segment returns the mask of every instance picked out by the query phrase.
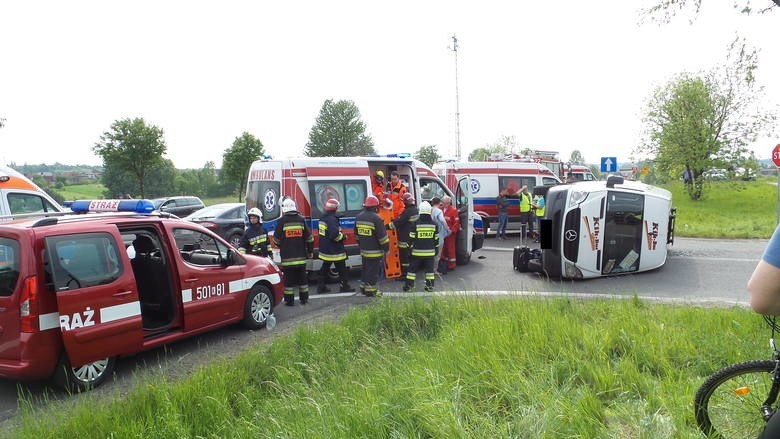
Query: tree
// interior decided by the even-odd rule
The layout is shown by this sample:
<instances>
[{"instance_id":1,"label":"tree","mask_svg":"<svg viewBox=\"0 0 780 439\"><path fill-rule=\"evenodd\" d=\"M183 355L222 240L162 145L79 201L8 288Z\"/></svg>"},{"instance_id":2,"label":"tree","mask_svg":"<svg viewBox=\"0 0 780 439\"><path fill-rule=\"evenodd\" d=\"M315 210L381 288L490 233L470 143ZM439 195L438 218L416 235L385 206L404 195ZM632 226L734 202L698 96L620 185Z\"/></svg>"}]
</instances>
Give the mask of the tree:
<instances>
[{"instance_id":1,"label":"tree","mask_svg":"<svg viewBox=\"0 0 780 439\"><path fill-rule=\"evenodd\" d=\"M128 194L135 197L139 196L142 198L153 198L181 194L181 188L177 187L176 182L178 172L175 168L171 160L163 158L160 162L148 169L145 179L145 190L144 195L140 195L140 187L139 182L132 173L118 166L105 167L101 180L106 189L103 193L104 197L109 198L117 198L125 194Z\"/></svg>"},{"instance_id":2,"label":"tree","mask_svg":"<svg viewBox=\"0 0 780 439\"><path fill-rule=\"evenodd\" d=\"M737 39L731 45L726 63L703 75L682 74L657 89L648 104L644 120L645 128L645 140L638 150L655 157L655 168L671 177L685 173L691 176L691 184L686 185L690 197L696 201L704 194L704 172L712 168L736 167L746 156L746 146L763 134L771 135L776 115L772 112L762 110L759 103L764 89L755 84L754 73L757 66L756 52L746 50L744 43Z\"/></svg>"},{"instance_id":3,"label":"tree","mask_svg":"<svg viewBox=\"0 0 780 439\"><path fill-rule=\"evenodd\" d=\"M702 0L659 0L658 3L646 9L641 12L644 18L662 23L668 23L676 16L680 13L687 10L688 13L693 12L693 17L689 20L693 22L701 9ZM754 9L750 0L735 0L733 4L734 8L739 10L742 14L749 15L754 13L763 14L768 12L777 6L780 6L780 0L760 0L760 6Z\"/></svg>"},{"instance_id":4,"label":"tree","mask_svg":"<svg viewBox=\"0 0 780 439\"><path fill-rule=\"evenodd\" d=\"M264 150L262 142L254 136L247 132L243 132L241 136L236 137L231 147L225 150L223 154L223 177L227 180L234 183L238 188L238 201L241 202L246 184L248 175L252 162L264 154Z\"/></svg>"},{"instance_id":5,"label":"tree","mask_svg":"<svg viewBox=\"0 0 780 439\"><path fill-rule=\"evenodd\" d=\"M309 134L309 140L305 147L304 152L306 156L315 157L364 156L376 153L371 136L366 134L366 125L361 119L360 111L352 101L346 100L335 101L328 99L323 104L318 117Z\"/></svg>"},{"instance_id":6,"label":"tree","mask_svg":"<svg viewBox=\"0 0 780 439\"><path fill-rule=\"evenodd\" d=\"M583 157L582 153L578 150L573 150L571 154L569 162L573 164L577 164L584 165L585 163L584 157Z\"/></svg>"},{"instance_id":7,"label":"tree","mask_svg":"<svg viewBox=\"0 0 780 439\"><path fill-rule=\"evenodd\" d=\"M484 161L490 158L494 154L504 155L514 153L517 148L518 148L516 140L514 136L510 136L502 135L497 141L491 144L487 144L483 147L477 148L470 153L468 159L470 161Z\"/></svg>"},{"instance_id":8,"label":"tree","mask_svg":"<svg viewBox=\"0 0 780 439\"><path fill-rule=\"evenodd\" d=\"M167 148L163 139L163 130L153 125L147 125L142 118L116 120L111 126L111 130L104 133L97 144L93 147L93 151L102 157L105 171L109 171L113 167L129 172L138 183L140 197L145 197L146 177L150 169L159 164Z\"/></svg>"},{"instance_id":9,"label":"tree","mask_svg":"<svg viewBox=\"0 0 780 439\"><path fill-rule=\"evenodd\" d=\"M419 148L415 154L413 157L431 167L441 158L438 152L438 147L435 145L427 145Z\"/></svg>"}]
</instances>

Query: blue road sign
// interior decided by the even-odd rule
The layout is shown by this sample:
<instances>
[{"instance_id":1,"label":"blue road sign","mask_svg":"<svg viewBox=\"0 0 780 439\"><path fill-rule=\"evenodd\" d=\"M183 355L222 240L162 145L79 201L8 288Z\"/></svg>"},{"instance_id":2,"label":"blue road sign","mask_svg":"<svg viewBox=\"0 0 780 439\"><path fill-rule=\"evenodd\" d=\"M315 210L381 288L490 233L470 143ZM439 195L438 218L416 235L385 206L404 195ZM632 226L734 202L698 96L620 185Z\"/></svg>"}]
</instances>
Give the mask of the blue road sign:
<instances>
[{"instance_id":1,"label":"blue road sign","mask_svg":"<svg viewBox=\"0 0 780 439\"><path fill-rule=\"evenodd\" d=\"M600 172L617 172L617 162L616 157L602 157L600 164Z\"/></svg>"}]
</instances>

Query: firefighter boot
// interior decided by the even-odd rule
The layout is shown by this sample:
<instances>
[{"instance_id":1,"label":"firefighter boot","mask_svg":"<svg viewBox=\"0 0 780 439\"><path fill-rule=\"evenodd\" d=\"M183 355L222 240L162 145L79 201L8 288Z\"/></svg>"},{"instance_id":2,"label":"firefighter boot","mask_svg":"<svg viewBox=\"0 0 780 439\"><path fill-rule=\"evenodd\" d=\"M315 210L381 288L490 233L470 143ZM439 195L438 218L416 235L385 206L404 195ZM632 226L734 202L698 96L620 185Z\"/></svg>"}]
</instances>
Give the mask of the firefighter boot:
<instances>
[{"instance_id":1,"label":"firefighter boot","mask_svg":"<svg viewBox=\"0 0 780 439\"><path fill-rule=\"evenodd\" d=\"M351 292L355 292L355 289L349 285L346 281L342 281L341 283L340 292L342 293Z\"/></svg>"},{"instance_id":2,"label":"firefighter boot","mask_svg":"<svg viewBox=\"0 0 780 439\"><path fill-rule=\"evenodd\" d=\"M288 306L294 306L294 293L285 291L284 297L285 305Z\"/></svg>"},{"instance_id":3,"label":"firefighter boot","mask_svg":"<svg viewBox=\"0 0 780 439\"><path fill-rule=\"evenodd\" d=\"M427 292L433 292L434 290L434 279L426 279L425 284L424 290Z\"/></svg>"},{"instance_id":4,"label":"firefighter boot","mask_svg":"<svg viewBox=\"0 0 780 439\"><path fill-rule=\"evenodd\" d=\"M414 288L414 281L409 281L411 280L406 279L405 283L403 287L403 291L406 292L411 292Z\"/></svg>"},{"instance_id":5,"label":"firefighter boot","mask_svg":"<svg viewBox=\"0 0 780 439\"><path fill-rule=\"evenodd\" d=\"M318 280L317 291L318 294L329 293L330 293L330 289L326 286L326 281L325 277L321 276L320 276Z\"/></svg>"},{"instance_id":6,"label":"firefighter boot","mask_svg":"<svg viewBox=\"0 0 780 439\"><path fill-rule=\"evenodd\" d=\"M299 291L299 295L300 303L303 305L307 304L309 297L309 292L308 287L301 287Z\"/></svg>"}]
</instances>

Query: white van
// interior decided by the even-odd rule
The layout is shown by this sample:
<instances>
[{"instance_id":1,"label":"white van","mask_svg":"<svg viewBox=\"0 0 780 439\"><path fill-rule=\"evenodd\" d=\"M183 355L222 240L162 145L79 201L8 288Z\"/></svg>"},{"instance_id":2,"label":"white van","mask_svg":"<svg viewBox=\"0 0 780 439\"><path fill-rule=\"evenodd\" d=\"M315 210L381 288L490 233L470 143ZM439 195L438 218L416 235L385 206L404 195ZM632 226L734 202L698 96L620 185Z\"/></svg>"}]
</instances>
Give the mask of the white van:
<instances>
[{"instance_id":1,"label":"white van","mask_svg":"<svg viewBox=\"0 0 780 439\"><path fill-rule=\"evenodd\" d=\"M0 165L0 217L18 216L28 214L37 214L51 212L62 212L66 210L61 206L44 191L29 179L22 174L7 166Z\"/></svg>"}]
</instances>

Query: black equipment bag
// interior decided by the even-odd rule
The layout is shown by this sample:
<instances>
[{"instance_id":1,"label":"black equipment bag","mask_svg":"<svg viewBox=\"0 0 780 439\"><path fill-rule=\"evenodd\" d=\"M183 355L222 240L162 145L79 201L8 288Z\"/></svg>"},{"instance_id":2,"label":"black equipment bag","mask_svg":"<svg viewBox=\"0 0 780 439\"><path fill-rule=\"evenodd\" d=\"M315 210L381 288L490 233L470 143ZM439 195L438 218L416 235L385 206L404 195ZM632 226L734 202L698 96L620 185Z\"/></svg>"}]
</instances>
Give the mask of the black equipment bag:
<instances>
[{"instance_id":1,"label":"black equipment bag","mask_svg":"<svg viewBox=\"0 0 780 439\"><path fill-rule=\"evenodd\" d=\"M522 272L528 272L528 262L531 256L531 250L526 246L515 246L513 250L513 266L515 270Z\"/></svg>"}]
</instances>

